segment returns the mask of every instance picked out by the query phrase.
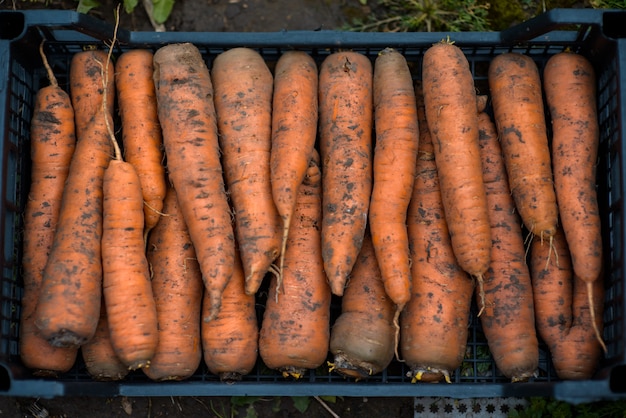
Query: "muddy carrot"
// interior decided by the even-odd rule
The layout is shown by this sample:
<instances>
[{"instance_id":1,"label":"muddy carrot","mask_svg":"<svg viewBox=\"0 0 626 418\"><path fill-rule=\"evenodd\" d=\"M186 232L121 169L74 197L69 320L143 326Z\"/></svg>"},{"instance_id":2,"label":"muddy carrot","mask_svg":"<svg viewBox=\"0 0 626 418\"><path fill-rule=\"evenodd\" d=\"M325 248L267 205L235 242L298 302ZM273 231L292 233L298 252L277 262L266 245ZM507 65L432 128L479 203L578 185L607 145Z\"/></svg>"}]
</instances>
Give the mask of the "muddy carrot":
<instances>
[{"instance_id":1,"label":"muddy carrot","mask_svg":"<svg viewBox=\"0 0 626 418\"><path fill-rule=\"evenodd\" d=\"M254 294L280 252L282 236L282 223L272 196L270 161L273 81L272 74L260 54L250 48L234 48L220 54L215 58L211 72L215 89L214 98L226 185L234 209L235 230L246 279L246 292Z\"/></svg>"},{"instance_id":2,"label":"muddy carrot","mask_svg":"<svg viewBox=\"0 0 626 418\"><path fill-rule=\"evenodd\" d=\"M282 272L282 283L274 276L271 281L260 332L259 347L260 355L265 365L282 372L283 376L302 377L307 369L314 369L322 365L326 359L329 348L331 292L324 273L321 252L321 173L319 167L319 156L314 149L304 181L298 189L298 195L284 255L284 268Z\"/></svg>"},{"instance_id":3,"label":"muddy carrot","mask_svg":"<svg viewBox=\"0 0 626 418\"><path fill-rule=\"evenodd\" d=\"M159 49L154 56L154 74L159 120L162 128L169 178L176 190L182 212L201 268L204 284L213 309L204 320L213 320L219 311L221 295L232 274L235 247L231 213L224 187L214 105L212 99L213 89L208 69L198 49L192 43L180 44L170 44Z\"/></svg>"},{"instance_id":4,"label":"muddy carrot","mask_svg":"<svg viewBox=\"0 0 626 418\"><path fill-rule=\"evenodd\" d=\"M156 381L171 380L182 380L191 376L198 368L202 359L202 351L200 337L201 307L203 291L202 277L191 240L178 203L175 190L170 187L166 193L163 209L164 214L150 234L148 244L148 258L152 273L152 287L157 310L159 342L149 368L142 369L149 378Z\"/></svg>"},{"instance_id":5,"label":"muddy carrot","mask_svg":"<svg viewBox=\"0 0 626 418\"><path fill-rule=\"evenodd\" d=\"M371 61L363 54L348 51L334 53L325 58L320 67L319 84L319 139L322 168L323 215L322 222L322 252L325 269L331 288L332 293L339 296L343 295L345 285L358 256L367 224L369 205L372 187L372 137L373 103L372 94L373 72Z\"/></svg>"},{"instance_id":6,"label":"muddy carrot","mask_svg":"<svg viewBox=\"0 0 626 418\"><path fill-rule=\"evenodd\" d=\"M41 287L43 271L51 248L59 215L63 191L75 145L74 114L69 95L60 88L43 51L43 42L40 47L41 56L48 73L49 85L40 89L35 98L30 136L31 178L30 189L24 211L24 219L22 265L22 275L24 290L21 301L20 332L20 357L25 366L33 370L36 375L47 376L67 372L74 364L77 354L76 348L55 348L41 337L34 322L34 315Z\"/></svg>"}]
</instances>

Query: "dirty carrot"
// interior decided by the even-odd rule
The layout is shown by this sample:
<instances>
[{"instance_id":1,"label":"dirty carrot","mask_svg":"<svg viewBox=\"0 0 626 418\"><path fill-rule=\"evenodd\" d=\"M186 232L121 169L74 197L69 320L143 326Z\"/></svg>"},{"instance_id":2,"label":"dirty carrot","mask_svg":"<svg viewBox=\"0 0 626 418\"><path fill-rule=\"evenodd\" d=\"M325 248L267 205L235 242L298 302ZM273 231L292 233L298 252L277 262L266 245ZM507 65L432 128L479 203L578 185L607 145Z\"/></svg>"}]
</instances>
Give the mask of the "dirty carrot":
<instances>
[{"instance_id":1,"label":"dirty carrot","mask_svg":"<svg viewBox=\"0 0 626 418\"><path fill-rule=\"evenodd\" d=\"M341 301L341 314L331 327L330 351L334 357L333 362L329 363L330 369L346 377L361 380L384 370L391 362L394 356L396 331L394 320L396 309L395 304L386 294L369 233L366 229L361 250L358 256L352 273Z\"/></svg>"},{"instance_id":2,"label":"dirty carrot","mask_svg":"<svg viewBox=\"0 0 626 418\"><path fill-rule=\"evenodd\" d=\"M171 380L182 380L191 376L198 368L202 359L202 351L200 337L201 309L203 290L202 277L193 246L178 203L175 190L169 186L165 196L163 208L163 215L149 236L147 254L152 273L152 287L157 310L159 342L149 368L141 369L149 378L156 381Z\"/></svg>"},{"instance_id":3,"label":"dirty carrot","mask_svg":"<svg viewBox=\"0 0 626 418\"><path fill-rule=\"evenodd\" d=\"M60 88L44 54L42 41L40 51L44 65L48 72L49 85L40 89L35 97L30 136L31 180L28 198L24 210L24 216L22 266L23 292L21 303L19 351L22 362L38 376L51 376L68 371L74 364L78 351L74 348L54 348L41 337L34 322L34 315L41 287L43 271L51 248L59 215L63 191L75 145L74 114L69 95Z\"/></svg>"},{"instance_id":4,"label":"dirty carrot","mask_svg":"<svg viewBox=\"0 0 626 418\"><path fill-rule=\"evenodd\" d=\"M544 69L544 88L551 119L553 133L551 147L555 192L561 223L566 237L575 275L587 284L589 303L594 300L593 290L595 281L603 282L601 277L603 258L601 225L596 188L596 169L599 141L599 129L596 106L596 79L593 67L589 61L581 55L570 52L563 52L550 57ZM598 330L597 337L603 346L602 337ZM595 309L591 309L591 314L595 314Z\"/></svg>"},{"instance_id":5,"label":"dirty carrot","mask_svg":"<svg viewBox=\"0 0 626 418\"><path fill-rule=\"evenodd\" d=\"M490 351L499 370L514 382L525 381L534 376L538 368L539 356L538 340L536 335L531 278L526 258L523 233L519 215L515 210L515 204L512 198L496 129L489 115L483 112L479 116L479 138L484 180L487 196L492 241L491 260L489 267L483 278L484 290L484 309L480 318Z\"/></svg>"},{"instance_id":6,"label":"dirty carrot","mask_svg":"<svg viewBox=\"0 0 626 418\"><path fill-rule=\"evenodd\" d=\"M450 240L442 203L432 141L425 118L421 83L416 83L416 92L420 138L415 180L407 215L407 226L411 261L412 295L400 317L400 353L403 361L407 364L412 382L422 381L427 382L444 380L449 383L451 374L460 366L464 358L470 319L470 310L474 289L474 281L457 263Z\"/></svg>"},{"instance_id":7,"label":"dirty carrot","mask_svg":"<svg viewBox=\"0 0 626 418\"><path fill-rule=\"evenodd\" d=\"M264 277L279 255L282 238L282 222L272 196L270 161L272 114L273 77L261 55L254 50L247 48L234 48L220 54L215 58L211 72L215 90L214 98L225 179L228 192L234 209L235 230L246 279L246 293L255 294Z\"/></svg>"},{"instance_id":8,"label":"dirty carrot","mask_svg":"<svg viewBox=\"0 0 626 418\"><path fill-rule=\"evenodd\" d=\"M373 162L373 185L369 210L369 225L373 244L387 294L398 306L399 313L411 297L411 278L409 248L406 223L407 211L412 192L416 169L419 134L416 100L412 77L404 55L388 47L379 53L374 65L373 88L374 122L376 135Z\"/></svg>"},{"instance_id":9,"label":"dirty carrot","mask_svg":"<svg viewBox=\"0 0 626 418\"><path fill-rule=\"evenodd\" d=\"M77 143L72 158L63 194L60 212L55 235L43 276L42 285L35 321L43 336L54 346L79 347L94 335L99 318L102 289L102 272L101 253L103 192L102 188L104 173L113 155L107 127L113 124L111 112L103 111L103 99L105 87L111 101L114 94L114 84L112 76L105 84L103 74L113 74L112 65L105 65L108 57L100 51L77 52L73 57L70 70L70 86L81 86L80 91L74 90L71 95L73 104L80 102L82 107L89 101L93 103L80 111L75 107ZM83 130L78 130L79 125L83 126Z\"/></svg>"},{"instance_id":10,"label":"dirty carrot","mask_svg":"<svg viewBox=\"0 0 626 418\"><path fill-rule=\"evenodd\" d=\"M117 381L122 380L129 374L129 369L117 356L111 343L105 304L102 300L100 317L95 334L91 339L80 347L81 354L85 363L85 367L92 379L99 381Z\"/></svg>"},{"instance_id":11,"label":"dirty carrot","mask_svg":"<svg viewBox=\"0 0 626 418\"><path fill-rule=\"evenodd\" d=\"M310 157L317 137L318 103L317 91L318 87L318 76L317 65L311 56L303 51L286 51L277 61L275 69L272 105L272 126L270 160L270 174L273 200L283 221L281 253L278 272L282 273L285 249L299 188L307 173Z\"/></svg>"},{"instance_id":12,"label":"dirty carrot","mask_svg":"<svg viewBox=\"0 0 626 418\"><path fill-rule=\"evenodd\" d=\"M604 289L602 279L592 282L594 298L590 306L588 298L587 282L576 276L572 267L572 262L567 242L563 230L560 226L554 236L554 251L559 257L550 257L548 265L545 264L549 249L538 241L532 241L530 251L530 262L537 332L548 347L557 376L562 379L573 380L590 379L596 370L602 353L602 346L596 336L595 329L602 330L602 317ZM596 310L592 315L591 309Z\"/></svg>"},{"instance_id":13,"label":"dirty carrot","mask_svg":"<svg viewBox=\"0 0 626 418\"><path fill-rule=\"evenodd\" d=\"M448 41L442 41L430 47L425 53L422 66L423 72L423 91L427 123L432 137L445 216L449 230L454 251L460 266L477 280L480 292L482 277L489 265L491 245L491 239L486 197L483 183L478 138L477 98L471 71L467 59L462 50Z\"/></svg>"},{"instance_id":14,"label":"dirty carrot","mask_svg":"<svg viewBox=\"0 0 626 418\"><path fill-rule=\"evenodd\" d=\"M154 75L159 119L162 130L169 178L177 192L182 213L198 258L206 291L211 299L212 310L204 320L211 320L219 312L221 295L232 274L235 247L231 213L224 187L214 105L212 99L213 89L208 69L197 47L189 43L168 45L161 48L154 54Z\"/></svg>"},{"instance_id":15,"label":"dirty carrot","mask_svg":"<svg viewBox=\"0 0 626 418\"><path fill-rule=\"evenodd\" d=\"M324 59L320 67L319 84L319 139L322 168L323 213L322 222L322 252L325 269L333 294L339 296L343 294L345 285L358 256L367 224L369 205L372 188L372 140L373 100L372 95L373 71L371 61L364 55L356 52L346 51L333 53Z\"/></svg>"},{"instance_id":16,"label":"dirty carrot","mask_svg":"<svg viewBox=\"0 0 626 418\"><path fill-rule=\"evenodd\" d=\"M321 176L318 153L314 150L303 182L298 188L295 208L284 255L284 267L282 273L282 284L275 275L271 281L260 332L259 351L261 358L267 367L278 370L285 376L302 377L307 369L314 369L324 364L329 349L331 292L324 273L321 252L321 235L319 226L321 222Z\"/></svg>"},{"instance_id":17,"label":"dirty carrot","mask_svg":"<svg viewBox=\"0 0 626 418\"><path fill-rule=\"evenodd\" d=\"M204 361L210 372L219 376L220 380L226 382L233 382L238 381L252 370L256 363L258 351L258 325L255 307L255 295L245 293L245 277L241 259L236 251L234 266L234 271L232 277L223 293L221 310L214 320L201 322L201 337ZM212 301L205 293L202 304L203 315L206 317L213 309L211 305Z\"/></svg>"},{"instance_id":18,"label":"dirty carrot","mask_svg":"<svg viewBox=\"0 0 626 418\"><path fill-rule=\"evenodd\" d=\"M497 56L491 61L488 72L488 79L492 102L494 120L500 140L511 191L515 201L516 207L524 224L529 231L543 241L554 235L557 224L558 212L553 182L550 154L547 135L540 77L537 65L530 57L517 53L505 53Z\"/></svg>"},{"instance_id":19,"label":"dirty carrot","mask_svg":"<svg viewBox=\"0 0 626 418\"><path fill-rule=\"evenodd\" d=\"M121 160L121 155L116 151L116 157L105 171L103 185L103 222L102 247L103 286L111 343L120 360L132 370L144 367L148 367L158 345L157 314L151 285L149 268L145 252L143 206L140 179L133 166L129 163Z\"/></svg>"},{"instance_id":20,"label":"dirty carrot","mask_svg":"<svg viewBox=\"0 0 626 418\"><path fill-rule=\"evenodd\" d=\"M115 65L115 83L117 92L119 112L122 129L122 140L124 151L124 160L132 164L140 178L144 204L145 231L146 235L155 226L159 219L166 191L165 169L163 165L162 136L157 113L156 96L153 77L153 55L151 51L142 49L134 49L123 53L119 56Z\"/></svg>"}]
</instances>

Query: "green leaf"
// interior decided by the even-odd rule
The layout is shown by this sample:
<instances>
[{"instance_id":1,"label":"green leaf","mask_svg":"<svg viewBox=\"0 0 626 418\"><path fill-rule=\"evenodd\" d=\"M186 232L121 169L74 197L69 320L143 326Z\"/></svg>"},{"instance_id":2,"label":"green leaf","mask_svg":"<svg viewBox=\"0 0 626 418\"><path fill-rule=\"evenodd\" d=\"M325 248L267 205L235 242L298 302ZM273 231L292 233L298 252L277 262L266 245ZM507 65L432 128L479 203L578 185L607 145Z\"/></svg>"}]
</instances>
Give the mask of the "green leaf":
<instances>
[{"instance_id":1,"label":"green leaf","mask_svg":"<svg viewBox=\"0 0 626 418\"><path fill-rule=\"evenodd\" d=\"M160 24L164 23L169 17L171 13L175 0L152 0L154 8L153 9L153 17L156 22Z\"/></svg>"},{"instance_id":2,"label":"green leaf","mask_svg":"<svg viewBox=\"0 0 626 418\"><path fill-rule=\"evenodd\" d=\"M365 6L366 4L367 6L368 1L369 0L359 0L360 3Z\"/></svg>"},{"instance_id":3,"label":"green leaf","mask_svg":"<svg viewBox=\"0 0 626 418\"><path fill-rule=\"evenodd\" d=\"M87 14L91 9L99 7L101 5L99 1L97 0L79 0L78 3L77 8L77 12L85 14Z\"/></svg>"},{"instance_id":4,"label":"green leaf","mask_svg":"<svg viewBox=\"0 0 626 418\"><path fill-rule=\"evenodd\" d=\"M134 10L138 4L138 0L124 0L123 2L124 8L127 14L131 14Z\"/></svg>"},{"instance_id":5,"label":"green leaf","mask_svg":"<svg viewBox=\"0 0 626 418\"><path fill-rule=\"evenodd\" d=\"M310 397L302 396L293 396L291 398L293 402L294 406L299 412L304 413L308 409L310 402Z\"/></svg>"},{"instance_id":6,"label":"green leaf","mask_svg":"<svg viewBox=\"0 0 626 418\"><path fill-rule=\"evenodd\" d=\"M232 396L230 400L232 406L239 407L247 406L252 404L260 399L260 397L235 396Z\"/></svg>"},{"instance_id":7,"label":"green leaf","mask_svg":"<svg viewBox=\"0 0 626 418\"><path fill-rule=\"evenodd\" d=\"M335 404L337 400L337 396L320 396L319 398L326 402L330 403Z\"/></svg>"}]
</instances>

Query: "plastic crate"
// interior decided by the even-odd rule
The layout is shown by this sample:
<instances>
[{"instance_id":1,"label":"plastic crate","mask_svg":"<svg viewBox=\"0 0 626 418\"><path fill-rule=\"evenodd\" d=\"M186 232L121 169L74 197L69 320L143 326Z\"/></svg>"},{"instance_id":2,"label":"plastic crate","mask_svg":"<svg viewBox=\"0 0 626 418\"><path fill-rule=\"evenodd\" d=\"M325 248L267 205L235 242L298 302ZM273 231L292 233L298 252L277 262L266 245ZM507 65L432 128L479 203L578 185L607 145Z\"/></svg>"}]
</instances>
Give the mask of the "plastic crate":
<instances>
[{"instance_id":1,"label":"plastic crate","mask_svg":"<svg viewBox=\"0 0 626 418\"><path fill-rule=\"evenodd\" d=\"M467 357L462 367L453 374L451 384L411 384L404 365L394 361L383 373L357 383L325 370L311 371L298 381L288 380L263 366L260 360L254 371L235 384L223 384L202 365L192 377L182 382L152 382L140 372L132 372L123 382L105 383L92 381L80 359L70 372L57 379L34 378L21 364L18 349L19 322L22 285L20 273L22 213L29 186L29 129L34 97L37 90L48 83L37 49L43 37L48 58L61 86L67 90L69 63L73 53L94 45L104 48L113 34L112 26L86 15L65 11L0 12L0 213L0 269L0 394L10 396L54 397L83 395L96 396L279 396L307 396L311 395L441 397L461 398L550 396L571 402L626 398L626 267L624 262L626 223L624 219L626 132L626 12L617 10L555 9L532 20L501 32L431 33L362 33L331 31L304 31L261 33L119 32L114 54L133 48L157 48L167 43L191 42L198 46L209 65L217 54L232 47L245 46L258 49L271 68L282 52L294 48L307 51L319 62L333 50L354 49L374 59L379 51L388 46L396 48L405 55L416 78L421 76L421 57L430 45L448 36L466 53L479 91L488 94L487 71L490 60L497 54L512 51L530 55L542 69L548 57L567 48L583 54L593 62L598 75L598 104L601 133L600 157L598 164L598 188L601 207L606 266L604 320L604 339L608 349L594 378L584 381L560 381L556 376L544 345L540 347L540 374L530 382L513 384L500 374L489 356L486 342L474 317L469 334Z\"/></svg>"}]
</instances>

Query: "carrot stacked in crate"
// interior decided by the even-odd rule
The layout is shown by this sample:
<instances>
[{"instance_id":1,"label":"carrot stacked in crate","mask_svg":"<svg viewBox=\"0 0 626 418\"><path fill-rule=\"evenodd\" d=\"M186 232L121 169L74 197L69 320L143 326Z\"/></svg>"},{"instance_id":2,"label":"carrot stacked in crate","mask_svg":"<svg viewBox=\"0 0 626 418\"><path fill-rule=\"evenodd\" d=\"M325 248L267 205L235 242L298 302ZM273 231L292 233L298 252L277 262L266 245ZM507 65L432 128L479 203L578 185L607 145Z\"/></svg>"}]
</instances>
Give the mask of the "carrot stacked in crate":
<instances>
[{"instance_id":1,"label":"carrot stacked in crate","mask_svg":"<svg viewBox=\"0 0 626 418\"><path fill-rule=\"evenodd\" d=\"M199 261L206 290L211 301L212 311L203 319L208 320L214 319L218 314L223 291L232 275L235 256L235 244L230 209L224 187L214 104L212 100L213 89L208 69L197 47L189 43L168 45L161 48L154 55L154 75L159 119L162 130L169 177L178 195L180 207Z\"/></svg>"},{"instance_id":2,"label":"carrot stacked in crate","mask_svg":"<svg viewBox=\"0 0 626 418\"><path fill-rule=\"evenodd\" d=\"M347 51L334 53L325 58L320 67L319 84L319 137L322 172L323 213L322 222L322 252L325 269L331 288L332 293L339 296L343 295L345 285L359 254L367 224L372 185L372 131L373 113L372 85L373 71L371 62L365 55L355 52Z\"/></svg>"},{"instance_id":3,"label":"carrot stacked in crate","mask_svg":"<svg viewBox=\"0 0 626 418\"><path fill-rule=\"evenodd\" d=\"M166 193L163 208L164 214L149 235L147 254L152 273L152 287L157 311L159 328L159 339L155 354L149 368L143 368L144 373L150 378L157 381L168 380L182 380L191 376L199 367L202 357L202 351L200 337L201 309L203 290L202 277L191 240L179 206L175 190L171 186Z\"/></svg>"},{"instance_id":4,"label":"carrot stacked in crate","mask_svg":"<svg viewBox=\"0 0 626 418\"><path fill-rule=\"evenodd\" d=\"M270 161L273 81L272 74L259 53L249 48L234 48L220 54L215 58L211 72L215 90L214 98L225 179L234 210L235 230L246 279L246 293L255 294L263 279L278 256L281 248L282 222L272 196Z\"/></svg>"},{"instance_id":5,"label":"carrot stacked in crate","mask_svg":"<svg viewBox=\"0 0 626 418\"><path fill-rule=\"evenodd\" d=\"M374 123L376 134L373 162L373 185L369 210L369 224L374 248L387 293L396 305L398 316L411 297L411 274L406 219L415 176L419 135L417 109L412 77L405 58L398 51L388 48L379 53L374 66L373 90L374 110Z\"/></svg>"},{"instance_id":6,"label":"carrot stacked in crate","mask_svg":"<svg viewBox=\"0 0 626 418\"><path fill-rule=\"evenodd\" d=\"M283 229L279 271L282 275L285 250L300 185L303 181L309 168L309 162L317 136L318 108L318 73L316 64L311 56L301 51L286 51L276 63L272 104L272 127L270 161L270 174L273 200L283 221Z\"/></svg>"},{"instance_id":7,"label":"carrot stacked in crate","mask_svg":"<svg viewBox=\"0 0 626 418\"><path fill-rule=\"evenodd\" d=\"M590 62L581 55L568 52L564 52L551 57L546 64L544 71L544 88L552 123L553 134L552 141L552 158L556 196L561 223L571 255L574 274L586 284L592 324L596 323L594 316L602 314L602 304L594 303L594 283L602 281L602 244L601 227L596 188L596 161L598 156L599 130L596 106L596 81L594 69ZM600 330L596 327L596 336L602 348L606 351Z\"/></svg>"},{"instance_id":8,"label":"carrot stacked in crate","mask_svg":"<svg viewBox=\"0 0 626 418\"><path fill-rule=\"evenodd\" d=\"M69 95L60 88L43 51L43 42L40 47L40 53L47 71L50 85L40 89L35 98L30 134L31 182L28 197L24 211L23 251L22 266L24 292L21 300L20 333L19 345L21 358L26 367L34 370L35 374L45 376L54 375L68 371L74 364L77 354L77 348L57 348L50 345L40 334L35 322L35 312L43 278L43 273L53 241L55 230L59 216L63 191L76 143L74 124L74 112Z\"/></svg>"},{"instance_id":9,"label":"carrot stacked in crate","mask_svg":"<svg viewBox=\"0 0 626 418\"><path fill-rule=\"evenodd\" d=\"M41 291L35 317L36 324L42 334L52 345L60 347L78 347L94 336L99 319L102 289L101 241L102 237L103 181L105 171L113 154L107 126L112 126L112 103L114 96L114 83L112 78L105 84L103 74L113 74L113 66L108 61L107 52L96 50L75 53L70 64L70 94L75 113L77 141L65 186L55 235L47 264L44 270ZM108 99L103 111L103 97L106 91Z\"/></svg>"},{"instance_id":10,"label":"carrot stacked in crate","mask_svg":"<svg viewBox=\"0 0 626 418\"><path fill-rule=\"evenodd\" d=\"M321 236L319 226L321 222L321 177L319 155L314 149L303 184L299 186L295 209L285 249L281 288L277 277L272 278L261 327L259 346L261 358L268 367L281 371L284 376L301 377L307 369L314 369L322 365L326 359L329 347L331 293L324 273L321 252Z\"/></svg>"},{"instance_id":11,"label":"carrot stacked in crate","mask_svg":"<svg viewBox=\"0 0 626 418\"><path fill-rule=\"evenodd\" d=\"M558 214L556 198L554 189L550 155L545 120L540 75L536 64L530 57L517 53L505 53L495 57L489 65L488 78L495 123L500 140L511 191L516 207L525 226L531 233L542 241L550 241L556 230Z\"/></svg>"},{"instance_id":12,"label":"carrot stacked in crate","mask_svg":"<svg viewBox=\"0 0 626 418\"><path fill-rule=\"evenodd\" d=\"M416 92L420 134L416 176L407 216L408 239L411 252L412 296L401 315L400 351L402 359L407 364L412 381L451 381L450 376L463 362L468 335L471 303L474 290L474 281L458 264L452 248L444 213L432 141L426 122L421 83L416 83Z\"/></svg>"},{"instance_id":13,"label":"carrot stacked in crate","mask_svg":"<svg viewBox=\"0 0 626 418\"><path fill-rule=\"evenodd\" d=\"M331 328L330 351L334 357L329 369L347 377L361 380L383 371L392 361L396 344L396 328L394 321L396 310L395 304L386 294L369 232L365 233L362 247L341 301L341 313Z\"/></svg>"},{"instance_id":14,"label":"carrot stacked in crate","mask_svg":"<svg viewBox=\"0 0 626 418\"><path fill-rule=\"evenodd\" d=\"M230 382L238 381L252 370L256 363L258 351L258 324L255 307L255 295L245 293L245 275L239 253L236 251L233 275L223 293L222 306L218 315L211 321L203 321L201 325L201 336L204 361L210 372L219 376L221 381ZM211 298L205 293L202 304L203 316L207 316L213 310Z\"/></svg>"},{"instance_id":15,"label":"carrot stacked in crate","mask_svg":"<svg viewBox=\"0 0 626 418\"><path fill-rule=\"evenodd\" d=\"M482 285L482 279L489 266L491 245L490 229L486 196L483 183L478 138L477 98L473 78L467 59L462 50L448 41L442 41L428 48L423 57L423 90L427 123L433 140L435 158L440 184L443 206L454 252L460 266L477 280L481 297L479 301L480 309L484 308Z\"/></svg>"},{"instance_id":16,"label":"carrot stacked in crate","mask_svg":"<svg viewBox=\"0 0 626 418\"><path fill-rule=\"evenodd\" d=\"M486 189L492 240L491 261L483 280L485 304L480 319L489 348L497 366L503 374L514 382L526 381L536 374L539 360L539 350L535 327L532 284L526 258L526 252L521 224L510 190L501 150L495 127L488 114L482 111L479 116L479 138L484 182Z\"/></svg>"},{"instance_id":17,"label":"carrot stacked in crate","mask_svg":"<svg viewBox=\"0 0 626 418\"><path fill-rule=\"evenodd\" d=\"M145 235L158 223L166 192L165 173L163 164L162 139L161 129L158 121L156 97L153 75L153 53L148 50L137 49L128 51L117 57L115 79L122 130L122 140L124 151L124 160L133 165L140 179L144 205Z\"/></svg>"}]
</instances>

